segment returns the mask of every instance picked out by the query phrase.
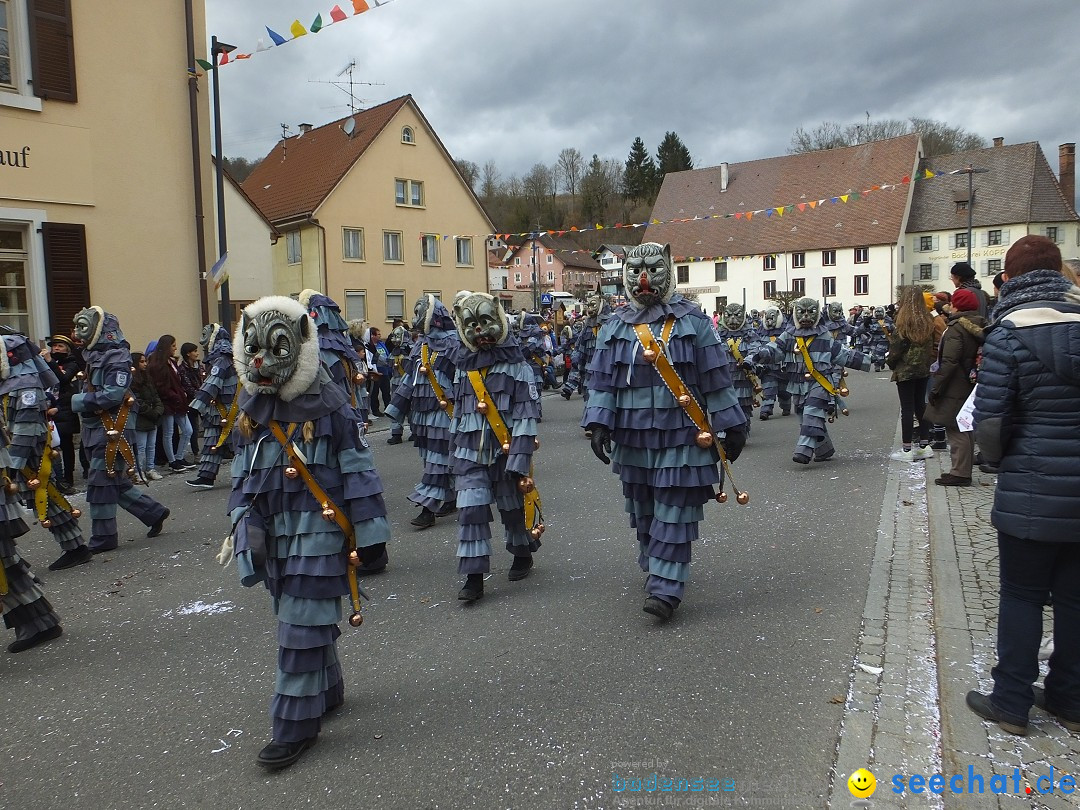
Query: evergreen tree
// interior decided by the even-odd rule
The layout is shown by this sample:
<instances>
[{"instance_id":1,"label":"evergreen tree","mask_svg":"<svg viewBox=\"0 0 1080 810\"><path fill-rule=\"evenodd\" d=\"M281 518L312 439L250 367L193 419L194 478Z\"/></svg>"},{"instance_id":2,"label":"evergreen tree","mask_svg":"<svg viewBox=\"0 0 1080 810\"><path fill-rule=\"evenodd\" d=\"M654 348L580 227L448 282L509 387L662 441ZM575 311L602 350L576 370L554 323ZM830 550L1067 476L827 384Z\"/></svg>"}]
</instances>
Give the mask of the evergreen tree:
<instances>
[{"instance_id":1,"label":"evergreen tree","mask_svg":"<svg viewBox=\"0 0 1080 810\"><path fill-rule=\"evenodd\" d=\"M693 162L690 153L677 134L673 132L667 132L657 150L657 164L661 182L664 176L668 173L689 170L693 169Z\"/></svg>"},{"instance_id":2,"label":"evergreen tree","mask_svg":"<svg viewBox=\"0 0 1080 810\"><path fill-rule=\"evenodd\" d=\"M641 201L647 200L651 202L657 188L657 171L656 164L648 153L641 138L637 136L633 143L625 167L623 178L623 193L628 200Z\"/></svg>"}]
</instances>

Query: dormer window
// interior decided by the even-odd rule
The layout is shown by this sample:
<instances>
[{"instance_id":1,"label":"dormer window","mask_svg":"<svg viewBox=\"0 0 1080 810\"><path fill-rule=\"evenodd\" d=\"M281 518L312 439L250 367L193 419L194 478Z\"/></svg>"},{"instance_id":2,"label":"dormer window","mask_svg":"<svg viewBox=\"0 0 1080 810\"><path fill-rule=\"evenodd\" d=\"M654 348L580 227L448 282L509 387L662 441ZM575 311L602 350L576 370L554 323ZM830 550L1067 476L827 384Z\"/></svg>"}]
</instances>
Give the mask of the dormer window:
<instances>
[{"instance_id":1,"label":"dormer window","mask_svg":"<svg viewBox=\"0 0 1080 810\"><path fill-rule=\"evenodd\" d=\"M402 127L401 136L401 141L405 144L415 144L415 137L413 128L409 126Z\"/></svg>"}]
</instances>

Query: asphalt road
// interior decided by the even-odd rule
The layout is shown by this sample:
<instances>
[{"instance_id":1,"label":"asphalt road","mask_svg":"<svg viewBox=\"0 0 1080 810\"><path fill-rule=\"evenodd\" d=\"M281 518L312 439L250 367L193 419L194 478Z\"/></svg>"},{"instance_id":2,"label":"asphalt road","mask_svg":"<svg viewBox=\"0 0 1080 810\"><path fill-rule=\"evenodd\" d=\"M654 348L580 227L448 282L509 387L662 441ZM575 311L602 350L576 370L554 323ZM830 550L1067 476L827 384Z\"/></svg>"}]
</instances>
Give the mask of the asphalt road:
<instances>
[{"instance_id":1,"label":"asphalt road","mask_svg":"<svg viewBox=\"0 0 1080 810\"><path fill-rule=\"evenodd\" d=\"M0 652L0 807L9 808L442 808L682 806L822 807L840 731L843 704L862 613L897 412L895 389L884 374L851 373L852 415L833 426L837 459L801 468L789 460L798 429L794 416L757 422L735 473L752 502L708 505L686 600L666 626L643 612L643 581L616 477L593 457L578 426L582 401L545 396L537 476L548 526L532 577L513 584L505 578L511 557L499 550L483 601L469 607L458 601L453 517L419 533L407 525L415 511L405 499L421 472L413 445L386 446L384 432L372 437L394 527L390 568L363 583L371 597L362 629L344 628L339 644L346 678L346 705L326 722L318 744L292 769L268 775L253 760L270 735L267 709L275 662L274 622L265 590L241 588L232 567L221 569L213 558L226 531L224 487L196 493L172 475L150 489L174 514L161 537L148 541L143 527L121 512L121 548L74 569L53 573L45 568L59 553L47 532L37 526L19 543L63 617L63 638L18 656ZM618 791L620 781L651 776L702 781L703 793Z\"/></svg>"}]
</instances>

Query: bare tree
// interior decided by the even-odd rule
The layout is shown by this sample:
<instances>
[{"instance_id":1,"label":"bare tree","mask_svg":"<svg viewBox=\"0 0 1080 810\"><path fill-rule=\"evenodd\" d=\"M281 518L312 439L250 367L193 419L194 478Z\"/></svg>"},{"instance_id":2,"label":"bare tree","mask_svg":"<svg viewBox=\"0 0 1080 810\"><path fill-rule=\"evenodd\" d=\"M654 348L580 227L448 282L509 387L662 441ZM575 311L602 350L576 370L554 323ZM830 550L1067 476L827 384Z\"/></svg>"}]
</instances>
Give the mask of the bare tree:
<instances>
[{"instance_id":1,"label":"bare tree","mask_svg":"<svg viewBox=\"0 0 1080 810\"><path fill-rule=\"evenodd\" d=\"M913 117L906 121L898 119L868 120L864 123L842 126L836 122L826 121L809 131L798 127L792 137L788 152L794 154L842 147L914 133L922 134L924 156L932 156L979 148L986 146L985 138L932 119Z\"/></svg>"},{"instance_id":2,"label":"bare tree","mask_svg":"<svg viewBox=\"0 0 1080 810\"><path fill-rule=\"evenodd\" d=\"M575 199L585 167L585 162L580 152L574 148L565 148L560 152L557 162L558 177L562 182L562 188Z\"/></svg>"},{"instance_id":3,"label":"bare tree","mask_svg":"<svg viewBox=\"0 0 1080 810\"><path fill-rule=\"evenodd\" d=\"M494 160L489 160L483 165L480 193L480 197L487 203L493 201L500 189L500 175Z\"/></svg>"},{"instance_id":4,"label":"bare tree","mask_svg":"<svg viewBox=\"0 0 1080 810\"><path fill-rule=\"evenodd\" d=\"M471 161L463 159L455 159L454 163L463 178L472 190L476 192L476 188L477 182L480 176L480 169L478 165Z\"/></svg>"}]
</instances>

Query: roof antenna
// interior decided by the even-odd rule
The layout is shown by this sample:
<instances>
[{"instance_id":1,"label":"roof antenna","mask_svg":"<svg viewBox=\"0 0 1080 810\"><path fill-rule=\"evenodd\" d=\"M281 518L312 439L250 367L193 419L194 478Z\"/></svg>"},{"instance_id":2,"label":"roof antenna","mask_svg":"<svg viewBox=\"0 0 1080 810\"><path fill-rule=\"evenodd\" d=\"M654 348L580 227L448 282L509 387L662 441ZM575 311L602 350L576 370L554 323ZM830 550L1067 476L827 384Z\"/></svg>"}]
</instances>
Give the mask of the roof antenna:
<instances>
[{"instance_id":1,"label":"roof antenna","mask_svg":"<svg viewBox=\"0 0 1080 810\"><path fill-rule=\"evenodd\" d=\"M287 154L287 139L289 136L289 127L285 122L280 124L282 131L282 143L283 151L282 160L284 160Z\"/></svg>"},{"instance_id":2,"label":"roof antenna","mask_svg":"<svg viewBox=\"0 0 1080 810\"><path fill-rule=\"evenodd\" d=\"M350 114L354 116L359 109L363 100L357 98L355 94L355 86L359 85L374 86L384 86L384 83L365 82L355 80L354 75L356 68L356 60L352 59L337 75L337 79L348 74L347 89L345 81L334 80L330 81L310 80L309 83L322 83L331 84L349 95Z\"/></svg>"}]
</instances>

